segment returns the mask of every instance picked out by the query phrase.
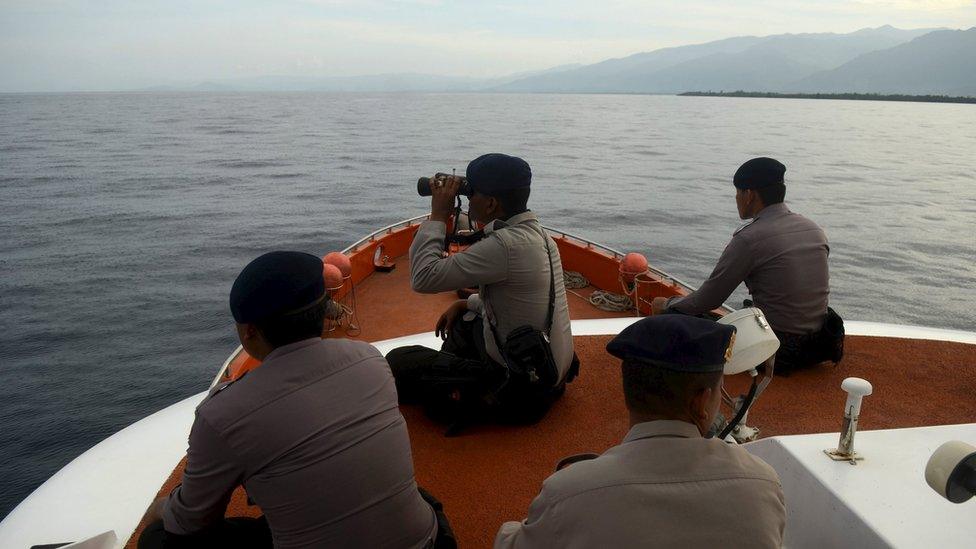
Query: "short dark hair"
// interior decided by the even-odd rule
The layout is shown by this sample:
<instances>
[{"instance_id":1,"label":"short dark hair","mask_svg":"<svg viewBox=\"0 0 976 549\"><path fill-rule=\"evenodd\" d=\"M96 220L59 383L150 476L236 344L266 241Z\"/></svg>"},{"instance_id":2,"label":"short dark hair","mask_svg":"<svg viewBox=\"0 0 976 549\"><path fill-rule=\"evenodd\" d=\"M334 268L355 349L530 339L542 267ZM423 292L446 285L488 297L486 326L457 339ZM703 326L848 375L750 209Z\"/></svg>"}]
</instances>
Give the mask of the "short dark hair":
<instances>
[{"instance_id":1,"label":"short dark hair","mask_svg":"<svg viewBox=\"0 0 976 549\"><path fill-rule=\"evenodd\" d=\"M634 411L665 416L684 407L699 390L706 388L715 388L719 383L723 375L722 371L702 373L679 372L648 363L639 359L628 358L622 361L623 386L627 407Z\"/></svg>"},{"instance_id":2,"label":"short dark hair","mask_svg":"<svg viewBox=\"0 0 976 549\"><path fill-rule=\"evenodd\" d=\"M784 201L786 189L784 183L778 183L755 189L759 196L765 206L781 203Z\"/></svg>"},{"instance_id":3,"label":"short dark hair","mask_svg":"<svg viewBox=\"0 0 976 549\"><path fill-rule=\"evenodd\" d=\"M258 322L256 326L268 344L275 348L306 339L322 336L326 311L330 299L326 298L318 304L307 310L292 314L280 316Z\"/></svg>"},{"instance_id":4,"label":"short dark hair","mask_svg":"<svg viewBox=\"0 0 976 549\"><path fill-rule=\"evenodd\" d=\"M523 212L527 209L527 204L530 193L530 187L524 187L522 188L512 189L494 192L491 196L495 198L500 204L506 215L510 216Z\"/></svg>"}]
</instances>

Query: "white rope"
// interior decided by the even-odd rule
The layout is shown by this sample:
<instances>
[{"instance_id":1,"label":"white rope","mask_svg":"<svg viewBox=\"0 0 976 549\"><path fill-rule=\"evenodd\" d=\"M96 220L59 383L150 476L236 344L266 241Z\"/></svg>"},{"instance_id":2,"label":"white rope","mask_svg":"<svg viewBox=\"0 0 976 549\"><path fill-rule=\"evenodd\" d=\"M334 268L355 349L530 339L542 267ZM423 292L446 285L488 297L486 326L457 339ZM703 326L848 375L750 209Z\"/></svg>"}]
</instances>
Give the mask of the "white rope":
<instances>
[{"instance_id":1,"label":"white rope","mask_svg":"<svg viewBox=\"0 0 976 549\"><path fill-rule=\"evenodd\" d=\"M328 332L332 332L341 327L345 324L346 335L353 336L359 335L361 329L356 323L354 319L356 315L355 309L349 305L338 301L330 300L326 310L326 317L329 322Z\"/></svg>"},{"instance_id":2,"label":"white rope","mask_svg":"<svg viewBox=\"0 0 976 549\"><path fill-rule=\"evenodd\" d=\"M587 298L580 294L571 290L588 287L590 283L586 277L579 272L571 271L564 271L564 280L565 288L571 293L583 299L587 299L591 305L605 311L612 312L621 312L633 309L633 304L629 297L625 295L617 294L602 290L596 290Z\"/></svg>"},{"instance_id":3,"label":"white rope","mask_svg":"<svg viewBox=\"0 0 976 549\"><path fill-rule=\"evenodd\" d=\"M564 271L564 284L566 289L574 289L583 288L589 285L589 281L581 273L573 271Z\"/></svg>"},{"instance_id":4,"label":"white rope","mask_svg":"<svg viewBox=\"0 0 976 549\"><path fill-rule=\"evenodd\" d=\"M633 309L633 303L629 297L625 295L613 293L601 290L596 290L590 295L589 300L590 303L601 310L613 312L621 312Z\"/></svg>"}]
</instances>

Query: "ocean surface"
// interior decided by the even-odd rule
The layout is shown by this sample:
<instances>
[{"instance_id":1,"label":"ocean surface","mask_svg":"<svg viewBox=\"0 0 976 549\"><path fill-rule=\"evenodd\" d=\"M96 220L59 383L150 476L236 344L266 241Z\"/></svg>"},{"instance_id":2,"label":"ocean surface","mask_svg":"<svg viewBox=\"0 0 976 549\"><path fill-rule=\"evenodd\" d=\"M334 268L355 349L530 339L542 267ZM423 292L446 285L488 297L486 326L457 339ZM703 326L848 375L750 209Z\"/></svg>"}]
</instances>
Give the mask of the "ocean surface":
<instances>
[{"instance_id":1,"label":"ocean surface","mask_svg":"<svg viewBox=\"0 0 976 549\"><path fill-rule=\"evenodd\" d=\"M831 240L831 304L845 318L972 330L976 300L976 106L952 104L594 95L375 94L170 94L0 95L0 518L64 464L117 430L184 397L202 391L237 344L226 297L236 274L252 257L277 248L321 254L344 247L372 229L425 212L429 202L416 196L416 177L456 168L461 173L469 160L485 152L507 152L525 157L534 171L531 205L546 224L628 251L644 252L653 264L696 286L705 278L738 224L730 177L741 162L755 156L772 156L787 164L788 205L822 225ZM740 288L729 303L738 304L745 295Z\"/></svg>"}]
</instances>

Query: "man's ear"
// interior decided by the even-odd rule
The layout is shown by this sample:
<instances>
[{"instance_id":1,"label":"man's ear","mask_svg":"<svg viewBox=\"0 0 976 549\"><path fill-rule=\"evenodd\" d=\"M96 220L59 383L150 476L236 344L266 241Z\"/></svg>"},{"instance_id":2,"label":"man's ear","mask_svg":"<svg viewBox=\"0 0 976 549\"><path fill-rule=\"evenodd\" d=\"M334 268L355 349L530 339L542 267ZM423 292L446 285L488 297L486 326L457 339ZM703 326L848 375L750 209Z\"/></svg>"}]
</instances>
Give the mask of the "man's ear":
<instances>
[{"instance_id":1,"label":"man's ear","mask_svg":"<svg viewBox=\"0 0 976 549\"><path fill-rule=\"evenodd\" d=\"M495 197L491 196L489 199L488 210L490 213L491 217L498 218L504 217L504 212L499 200Z\"/></svg>"},{"instance_id":2,"label":"man's ear","mask_svg":"<svg viewBox=\"0 0 976 549\"><path fill-rule=\"evenodd\" d=\"M750 189L751 196L750 201L751 206L758 210L759 209L764 206L764 205L758 191L754 190L755 189Z\"/></svg>"},{"instance_id":3,"label":"man's ear","mask_svg":"<svg viewBox=\"0 0 976 549\"><path fill-rule=\"evenodd\" d=\"M237 323L236 328L239 340L244 349L247 351L254 348L263 341L260 332L255 324L247 323Z\"/></svg>"},{"instance_id":4,"label":"man's ear","mask_svg":"<svg viewBox=\"0 0 976 549\"><path fill-rule=\"evenodd\" d=\"M259 360L263 360L265 356L273 350L259 329L256 324L237 324L236 327L240 342L245 351L251 356Z\"/></svg>"},{"instance_id":5,"label":"man's ear","mask_svg":"<svg viewBox=\"0 0 976 549\"><path fill-rule=\"evenodd\" d=\"M700 428L704 427L707 430L710 419L709 407L713 394L713 388L703 388L696 391L692 397L689 404L689 411L693 420Z\"/></svg>"}]
</instances>

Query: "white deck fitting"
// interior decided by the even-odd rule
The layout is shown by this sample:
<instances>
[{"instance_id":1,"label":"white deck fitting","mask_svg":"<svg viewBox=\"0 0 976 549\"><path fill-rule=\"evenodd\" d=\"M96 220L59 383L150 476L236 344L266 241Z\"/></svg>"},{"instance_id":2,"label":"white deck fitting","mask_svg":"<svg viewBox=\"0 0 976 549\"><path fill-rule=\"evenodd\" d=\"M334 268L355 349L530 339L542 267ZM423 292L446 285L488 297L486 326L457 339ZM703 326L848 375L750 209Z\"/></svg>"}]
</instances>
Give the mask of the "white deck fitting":
<instances>
[{"instance_id":1,"label":"white deck fitting","mask_svg":"<svg viewBox=\"0 0 976 549\"><path fill-rule=\"evenodd\" d=\"M49 479L17 506L0 524L0 548L24 548L37 544L74 541L112 530L118 535L117 547L122 547L136 527L144 512L175 465L184 455L194 409L204 396L202 392L141 420L106 439L78 457ZM976 333L928 328L864 322L847 321L847 334L952 341L976 344ZM574 320L571 325L574 335L614 335L642 317ZM442 341L430 332L373 343L384 354L394 347L405 345L423 345L438 349ZM787 440L826 437L832 440L817 450L836 446L837 434L779 437ZM868 433L858 433L855 448L862 450L862 434L867 438ZM924 487L924 460L917 474ZM778 442L778 438L759 441L756 445ZM797 500L792 498L792 510L799 513ZM976 517L971 505L962 505L970 510L969 517ZM975 432L966 441L976 442ZM931 506L938 508L943 506L937 501Z\"/></svg>"},{"instance_id":2,"label":"white deck fitting","mask_svg":"<svg viewBox=\"0 0 976 549\"><path fill-rule=\"evenodd\" d=\"M747 450L765 460L776 469L782 481L787 507L786 546L793 548L855 547L862 548L885 547L973 547L976 506L973 501L955 505L941 497L927 485L924 476L925 464L939 445L950 440L976 441L976 424L962 425L858 432L855 437L855 451L865 459L854 465L830 460L822 450L837 447L839 433L772 437L744 445Z\"/></svg>"}]
</instances>

